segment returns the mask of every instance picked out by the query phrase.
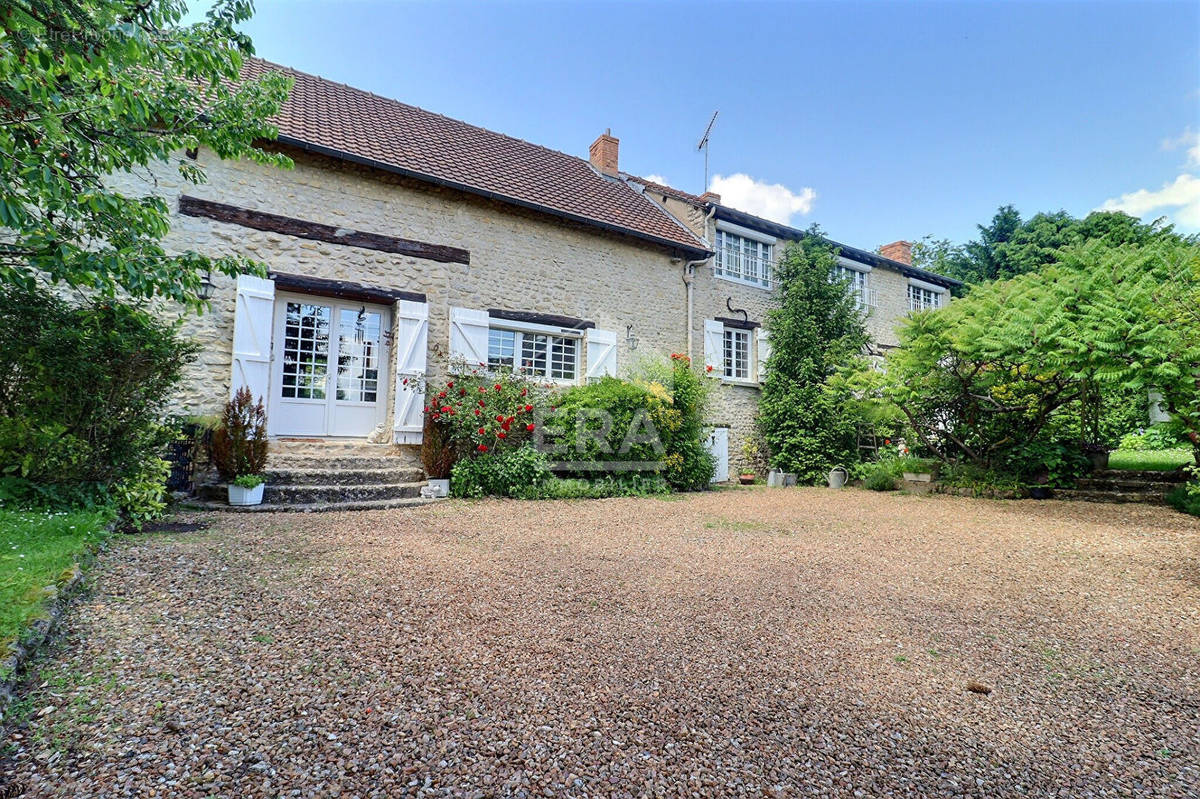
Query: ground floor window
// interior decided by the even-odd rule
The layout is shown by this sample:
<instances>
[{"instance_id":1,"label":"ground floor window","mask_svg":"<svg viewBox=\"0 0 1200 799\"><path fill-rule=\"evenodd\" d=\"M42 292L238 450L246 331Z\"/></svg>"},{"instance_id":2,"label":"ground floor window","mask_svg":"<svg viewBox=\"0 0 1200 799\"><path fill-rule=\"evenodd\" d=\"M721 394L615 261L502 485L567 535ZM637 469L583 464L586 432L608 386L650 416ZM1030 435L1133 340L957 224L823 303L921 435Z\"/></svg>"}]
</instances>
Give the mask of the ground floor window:
<instances>
[{"instance_id":1,"label":"ground floor window","mask_svg":"<svg viewBox=\"0 0 1200 799\"><path fill-rule=\"evenodd\" d=\"M490 369L519 371L530 376L562 382L576 382L579 371L579 338L546 333L498 328L490 328L488 332L488 364Z\"/></svg>"},{"instance_id":2,"label":"ground floor window","mask_svg":"<svg viewBox=\"0 0 1200 799\"><path fill-rule=\"evenodd\" d=\"M746 380L750 379L750 331L725 327L723 334L724 348L724 375L726 379Z\"/></svg>"}]
</instances>

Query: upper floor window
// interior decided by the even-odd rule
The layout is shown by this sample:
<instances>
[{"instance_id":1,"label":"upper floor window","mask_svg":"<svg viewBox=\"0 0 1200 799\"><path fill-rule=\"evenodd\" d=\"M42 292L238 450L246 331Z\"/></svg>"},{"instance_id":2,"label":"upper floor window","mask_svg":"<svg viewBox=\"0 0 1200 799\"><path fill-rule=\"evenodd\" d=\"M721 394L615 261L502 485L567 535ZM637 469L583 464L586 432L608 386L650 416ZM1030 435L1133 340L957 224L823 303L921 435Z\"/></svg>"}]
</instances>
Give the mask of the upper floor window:
<instances>
[{"instance_id":1,"label":"upper floor window","mask_svg":"<svg viewBox=\"0 0 1200 799\"><path fill-rule=\"evenodd\" d=\"M909 310L915 311L940 308L942 301L942 292L909 283L908 290Z\"/></svg>"},{"instance_id":2,"label":"upper floor window","mask_svg":"<svg viewBox=\"0 0 1200 799\"><path fill-rule=\"evenodd\" d=\"M723 332L723 351L724 375L725 379L742 380L750 380L750 331L726 327Z\"/></svg>"},{"instance_id":3,"label":"upper floor window","mask_svg":"<svg viewBox=\"0 0 1200 799\"><path fill-rule=\"evenodd\" d=\"M716 232L714 271L717 276L766 288L770 288L773 250L773 245L767 242L754 239L719 228Z\"/></svg>"},{"instance_id":4,"label":"upper floor window","mask_svg":"<svg viewBox=\"0 0 1200 799\"><path fill-rule=\"evenodd\" d=\"M860 310L875 307L877 303L873 291L870 287L869 275L866 271L857 270L841 264L835 264L832 271L832 279L840 281L848 281L850 292L855 296Z\"/></svg>"},{"instance_id":5,"label":"upper floor window","mask_svg":"<svg viewBox=\"0 0 1200 799\"><path fill-rule=\"evenodd\" d=\"M488 365L490 369L499 370L503 369L514 370L530 376L562 382L576 382L579 368L579 338L545 333L497 328L489 328L488 333Z\"/></svg>"}]
</instances>

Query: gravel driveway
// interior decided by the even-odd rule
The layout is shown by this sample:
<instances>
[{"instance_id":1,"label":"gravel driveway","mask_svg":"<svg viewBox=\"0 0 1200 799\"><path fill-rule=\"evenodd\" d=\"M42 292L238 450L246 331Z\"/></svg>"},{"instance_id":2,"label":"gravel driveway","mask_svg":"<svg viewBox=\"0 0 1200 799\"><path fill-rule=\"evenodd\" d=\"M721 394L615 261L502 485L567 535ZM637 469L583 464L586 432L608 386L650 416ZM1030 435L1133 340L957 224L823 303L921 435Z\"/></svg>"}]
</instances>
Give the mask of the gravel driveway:
<instances>
[{"instance_id":1,"label":"gravel driveway","mask_svg":"<svg viewBox=\"0 0 1200 799\"><path fill-rule=\"evenodd\" d=\"M26 786L26 796L507 796L928 795L1197 796L1200 791L1200 523L1162 508L888 495L857 491L736 489L684 497L570 502L447 502L412 510L310 515L212 515L208 532L129 538L100 560L93 593L75 606L68 635L29 697L30 724L11 735L0 779Z\"/></svg>"}]
</instances>

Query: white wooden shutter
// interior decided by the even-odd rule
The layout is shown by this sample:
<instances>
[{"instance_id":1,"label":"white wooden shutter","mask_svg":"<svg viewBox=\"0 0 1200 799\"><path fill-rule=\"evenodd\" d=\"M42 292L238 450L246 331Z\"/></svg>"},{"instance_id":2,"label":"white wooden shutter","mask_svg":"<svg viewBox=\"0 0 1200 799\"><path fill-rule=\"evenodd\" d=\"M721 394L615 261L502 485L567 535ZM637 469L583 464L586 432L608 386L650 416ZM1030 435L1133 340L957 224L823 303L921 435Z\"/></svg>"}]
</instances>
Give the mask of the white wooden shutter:
<instances>
[{"instance_id":1,"label":"white wooden shutter","mask_svg":"<svg viewBox=\"0 0 1200 799\"><path fill-rule=\"evenodd\" d=\"M757 378L759 383L764 382L767 368L767 362L770 356L771 350L768 331L760 326L756 331L757 365Z\"/></svg>"},{"instance_id":2,"label":"white wooden shutter","mask_svg":"<svg viewBox=\"0 0 1200 799\"><path fill-rule=\"evenodd\" d=\"M615 376L617 371L617 334L613 331L594 329L586 330L586 340L587 380L599 379L604 376Z\"/></svg>"},{"instance_id":3,"label":"white wooden shutter","mask_svg":"<svg viewBox=\"0 0 1200 799\"><path fill-rule=\"evenodd\" d=\"M486 311L465 308L451 307L450 312L450 359L463 359L469 368L487 364L489 315Z\"/></svg>"},{"instance_id":4,"label":"white wooden shutter","mask_svg":"<svg viewBox=\"0 0 1200 799\"><path fill-rule=\"evenodd\" d=\"M704 351L706 372L715 377L720 377L724 375L724 327L722 323L716 320L704 320Z\"/></svg>"},{"instance_id":5,"label":"white wooden shutter","mask_svg":"<svg viewBox=\"0 0 1200 799\"><path fill-rule=\"evenodd\" d=\"M395 405L393 417L394 442L404 444L421 444L423 437L424 415L424 391L423 380L426 372L428 343L428 307L426 303L402 300L396 304L395 347Z\"/></svg>"},{"instance_id":6,"label":"white wooden shutter","mask_svg":"<svg viewBox=\"0 0 1200 799\"><path fill-rule=\"evenodd\" d=\"M243 387L248 388L256 401L261 398L265 405L269 404L269 385L275 287L274 281L250 275L242 275L237 278L232 353L232 371L231 396Z\"/></svg>"}]
</instances>

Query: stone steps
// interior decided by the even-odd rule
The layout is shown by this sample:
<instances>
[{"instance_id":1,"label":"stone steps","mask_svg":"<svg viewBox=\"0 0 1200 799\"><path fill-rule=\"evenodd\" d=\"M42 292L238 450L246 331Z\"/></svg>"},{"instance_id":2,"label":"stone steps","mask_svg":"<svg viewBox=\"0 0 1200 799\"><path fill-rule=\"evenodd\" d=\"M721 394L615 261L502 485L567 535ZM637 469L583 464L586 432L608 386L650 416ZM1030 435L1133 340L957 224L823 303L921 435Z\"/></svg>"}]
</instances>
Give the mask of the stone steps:
<instances>
[{"instance_id":1,"label":"stone steps","mask_svg":"<svg viewBox=\"0 0 1200 799\"><path fill-rule=\"evenodd\" d=\"M1117 470L1101 470L1078 480L1074 489L1060 489L1053 492L1054 497L1060 499L1100 502L1123 503L1137 502L1157 504L1164 504L1168 493L1188 479L1187 474L1181 471Z\"/></svg>"},{"instance_id":2,"label":"stone steps","mask_svg":"<svg viewBox=\"0 0 1200 799\"><path fill-rule=\"evenodd\" d=\"M1165 504L1165 492L1099 490L1095 489L1056 489L1053 493L1053 499L1114 503L1134 503Z\"/></svg>"},{"instance_id":3,"label":"stone steps","mask_svg":"<svg viewBox=\"0 0 1200 799\"><path fill-rule=\"evenodd\" d=\"M225 484L214 482L197 486L197 498L204 507L231 510L280 510L309 511L374 509L406 506L421 501L420 491L426 484L424 473L415 459L413 448L371 444L360 441L301 440L272 441L268 461L262 505L245 508L232 508L227 505L227 492Z\"/></svg>"},{"instance_id":4,"label":"stone steps","mask_svg":"<svg viewBox=\"0 0 1200 799\"><path fill-rule=\"evenodd\" d=\"M397 484L424 481L424 475L421 469L405 466L386 465L379 467L362 468L356 464L348 467L327 466L315 467L293 468L281 465L267 470L268 484L272 486L304 485L355 486Z\"/></svg>"}]
</instances>

